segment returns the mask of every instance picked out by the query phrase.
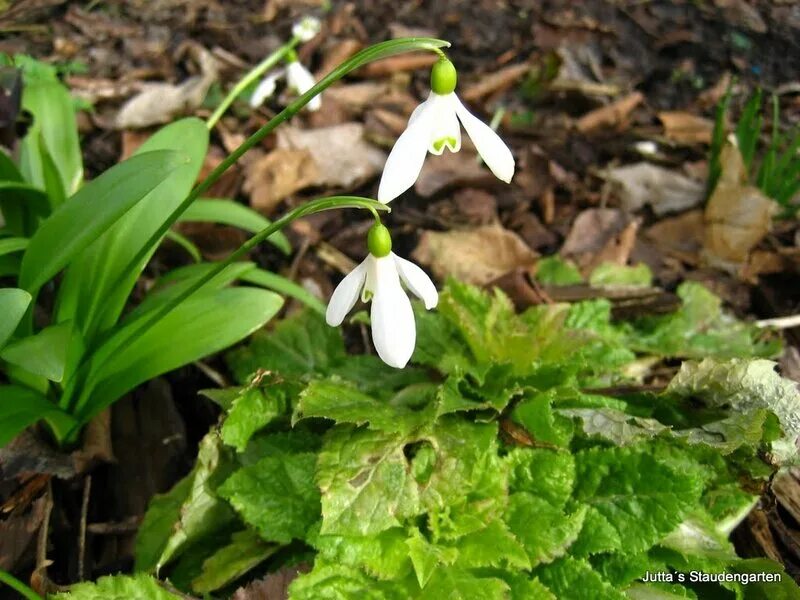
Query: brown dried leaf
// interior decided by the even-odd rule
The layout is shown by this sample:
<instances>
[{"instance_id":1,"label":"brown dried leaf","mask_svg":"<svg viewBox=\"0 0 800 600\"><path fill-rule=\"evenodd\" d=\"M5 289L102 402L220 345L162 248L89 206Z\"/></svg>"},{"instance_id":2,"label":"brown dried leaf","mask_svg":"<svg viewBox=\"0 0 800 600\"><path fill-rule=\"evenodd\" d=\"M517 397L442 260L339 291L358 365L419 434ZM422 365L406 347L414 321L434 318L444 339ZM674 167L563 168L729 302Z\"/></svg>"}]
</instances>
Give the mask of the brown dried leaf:
<instances>
[{"instance_id":1,"label":"brown dried leaf","mask_svg":"<svg viewBox=\"0 0 800 600\"><path fill-rule=\"evenodd\" d=\"M675 142L682 144L693 144L697 143L710 144L714 125L712 121L694 114L682 111L663 111L658 113L658 117L664 126L664 133L667 138Z\"/></svg>"},{"instance_id":2,"label":"brown dried leaf","mask_svg":"<svg viewBox=\"0 0 800 600\"><path fill-rule=\"evenodd\" d=\"M367 181L381 172L386 159L386 154L364 140L364 125L357 123L347 123L341 125L309 130L302 130L292 127L284 127L278 131L278 149L303 150L308 152L316 166L316 177L310 184L325 187L351 189Z\"/></svg>"},{"instance_id":3,"label":"brown dried leaf","mask_svg":"<svg viewBox=\"0 0 800 600\"><path fill-rule=\"evenodd\" d=\"M594 110L586 114L576 122L576 127L578 131L585 134L604 128L621 128L625 126L631 112L645 99L641 92L636 91L613 102L607 105Z\"/></svg>"},{"instance_id":4,"label":"brown dried leaf","mask_svg":"<svg viewBox=\"0 0 800 600\"><path fill-rule=\"evenodd\" d=\"M689 259L689 262L696 263L703 243L704 231L703 212L700 208L677 216L661 220L647 229L644 236L651 240L660 248L683 259Z\"/></svg>"},{"instance_id":5,"label":"brown dried leaf","mask_svg":"<svg viewBox=\"0 0 800 600\"><path fill-rule=\"evenodd\" d=\"M11 572L15 571L19 560L31 545L44 518L46 502L45 498L40 498L32 503L30 510L23 514L12 514L6 519L0 522L0 569Z\"/></svg>"},{"instance_id":6,"label":"brown dried leaf","mask_svg":"<svg viewBox=\"0 0 800 600\"><path fill-rule=\"evenodd\" d=\"M632 212L640 209L647 204L651 206L655 214L659 216L670 213L679 212L698 205L702 202L705 191L704 185L677 172L645 162L638 163L608 170L606 174L606 186L605 193L609 193L619 198L621 207L625 211Z\"/></svg>"},{"instance_id":7,"label":"brown dried leaf","mask_svg":"<svg viewBox=\"0 0 800 600\"><path fill-rule=\"evenodd\" d=\"M622 232L630 220L621 210L602 208L584 210L576 217L572 227L559 253L566 256L588 253L595 253L602 249L615 236Z\"/></svg>"},{"instance_id":8,"label":"brown dried leaf","mask_svg":"<svg viewBox=\"0 0 800 600\"><path fill-rule=\"evenodd\" d=\"M288 588L292 581L302 573L306 573L311 569L307 564L302 564L297 567L285 567L245 586L238 589L231 598L231 600L286 600L288 597Z\"/></svg>"},{"instance_id":9,"label":"brown dried leaf","mask_svg":"<svg viewBox=\"0 0 800 600\"><path fill-rule=\"evenodd\" d=\"M462 99L470 102L475 101L495 92L507 89L530 70L530 65L525 63L508 66L487 75L480 79L478 82L467 87L461 95Z\"/></svg>"},{"instance_id":10,"label":"brown dried leaf","mask_svg":"<svg viewBox=\"0 0 800 600\"><path fill-rule=\"evenodd\" d=\"M423 231L419 244L413 254L414 259L431 267L434 274L441 279L452 276L468 283L483 285L517 268L531 268L535 263L538 255L527 246L519 236L497 224L494 224L467 230L454 230L445 232Z\"/></svg>"},{"instance_id":11,"label":"brown dried leaf","mask_svg":"<svg viewBox=\"0 0 800 600\"><path fill-rule=\"evenodd\" d=\"M262 158L249 164L246 168L243 190L250 195L250 203L252 207L266 214L270 214L283 199L290 195L315 183L320 177L315 163L309 151L304 149L300 150L276 149Z\"/></svg>"},{"instance_id":12,"label":"brown dried leaf","mask_svg":"<svg viewBox=\"0 0 800 600\"><path fill-rule=\"evenodd\" d=\"M739 150L734 141L729 140L721 152L720 161L722 169L719 181L706 206L705 213L705 233L703 255L709 264L731 271L739 268L747 259L750 252L769 231L773 215L777 213L777 204L757 188L747 184L747 173Z\"/></svg>"}]
</instances>

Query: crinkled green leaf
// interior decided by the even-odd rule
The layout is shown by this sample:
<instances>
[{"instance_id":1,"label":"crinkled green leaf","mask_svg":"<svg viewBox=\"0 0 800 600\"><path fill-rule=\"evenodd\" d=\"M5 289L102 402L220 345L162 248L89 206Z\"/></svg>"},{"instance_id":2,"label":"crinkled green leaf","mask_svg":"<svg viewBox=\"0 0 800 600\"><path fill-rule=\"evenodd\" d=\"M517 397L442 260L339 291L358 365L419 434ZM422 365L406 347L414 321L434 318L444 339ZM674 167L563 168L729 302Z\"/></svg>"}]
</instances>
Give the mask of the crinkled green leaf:
<instances>
[{"instance_id":1,"label":"crinkled green leaf","mask_svg":"<svg viewBox=\"0 0 800 600\"><path fill-rule=\"evenodd\" d=\"M798 456L795 441L800 435L800 394L795 383L778 375L774 369L776 363L761 359L750 360L736 359L725 361L706 359L700 362L686 361L670 384L666 392L681 396L696 398L711 408L725 408L734 413L750 413L757 409L765 409L774 413L778 418L785 435L781 440L773 442L773 449L778 460L786 462L796 461Z\"/></svg>"},{"instance_id":2,"label":"crinkled green leaf","mask_svg":"<svg viewBox=\"0 0 800 600\"><path fill-rule=\"evenodd\" d=\"M557 447L566 447L572 439L574 427L572 421L553 411L552 406L555 394L551 392L542 392L526 395L522 401L517 404L511 414L511 418L525 429L535 443L550 444Z\"/></svg>"},{"instance_id":3,"label":"crinkled green leaf","mask_svg":"<svg viewBox=\"0 0 800 600\"><path fill-rule=\"evenodd\" d=\"M582 506L572 513L568 514L541 498L525 492L518 492L510 496L505 518L511 531L523 545L533 566L549 562L566 554L570 546L577 538L583 525L587 510L587 506Z\"/></svg>"},{"instance_id":4,"label":"crinkled green leaf","mask_svg":"<svg viewBox=\"0 0 800 600\"><path fill-rule=\"evenodd\" d=\"M655 436L669 429L668 427L655 419L634 416L619 410L603 407L604 408L580 409L567 409L559 411L563 415L576 418L580 420L583 432L588 436L602 438L621 446L629 445Z\"/></svg>"},{"instance_id":5,"label":"crinkled green leaf","mask_svg":"<svg viewBox=\"0 0 800 600\"><path fill-rule=\"evenodd\" d=\"M289 413L293 398L297 395L300 388L295 383L278 380L243 388L237 396L233 399L226 418L221 428L221 438L227 444L233 446L240 452L244 450L248 442L254 433L266 426L274 420Z\"/></svg>"},{"instance_id":6,"label":"crinkled green leaf","mask_svg":"<svg viewBox=\"0 0 800 600\"><path fill-rule=\"evenodd\" d=\"M676 600L689 598L693 600L697 598L696 594L692 591L678 584L657 583L643 584L637 583L627 588L625 591L627 597L632 600Z\"/></svg>"},{"instance_id":7,"label":"crinkled green leaf","mask_svg":"<svg viewBox=\"0 0 800 600\"><path fill-rule=\"evenodd\" d=\"M501 579L486 577L479 577L466 570L443 567L436 569L425 587L417 597L420 600L441 600L445 597L449 600L504 600L508 595L510 588L508 584Z\"/></svg>"},{"instance_id":8,"label":"crinkled green leaf","mask_svg":"<svg viewBox=\"0 0 800 600\"><path fill-rule=\"evenodd\" d=\"M466 535L457 540L454 545L458 552L458 565L467 568L491 567L504 568L511 570L528 570L531 566L525 548L509 529L503 521L497 519L492 521L484 528Z\"/></svg>"},{"instance_id":9,"label":"crinkled green leaf","mask_svg":"<svg viewBox=\"0 0 800 600\"><path fill-rule=\"evenodd\" d=\"M360 537L329 535L313 535L309 541L327 562L360 568L372 576L383 580L402 579L411 572L412 566L407 545L408 533L403 528L392 528L373 535Z\"/></svg>"},{"instance_id":10,"label":"crinkled green leaf","mask_svg":"<svg viewBox=\"0 0 800 600\"><path fill-rule=\"evenodd\" d=\"M570 452L534 448L530 449L517 448L510 451L505 459L509 466L509 491L514 492L527 492L543 499L555 507L560 508L564 506L572 493L575 479L575 464L573 456Z\"/></svg>"},{"instance_id":11,"label":"crinkled green leaf","mask_svg":"<svg viewBox=\"0 0 800 600\"><path fill-rule=\"evenodd\" d=\"M675 469L657 460L644 448L640 447L596 448L576 453L576 480L574 496L575 501L587 504L598 512L618 534L626 552L639 552L647 549L674 529L698 500L702 491L702 481L693 473Z\"/></svg>"},{"instance_id":12,"label":"crinkled green leaf","mask_svg":"<svg viewBox=\"0 0 800 600\"><path fill-rule=\"evenodd\" d=\"M314 481L314 475L317 458L314 453L307 452L280 456L267 456L256 463L238 470L218 489L219 494L230 502L247 523L256 528L264 539L286 544L293 539L303 539L311 526L320 518L320 495Z\"/></svg>"},{"instance_id":13,"label":"crinkled green leaf","mask_svg":"<svg viewBox=\"0 0 800 600\"><path fill-rule=\"evenodd\" d=\"M265 542L256 532L249 530L233 533L230 544L219 549L203 563L201 574L192 581L192 590L197 593L205 593L214 591L234 581L275 553L279 546Z\"/></svg>"},{"instance_id":14,"label":"crinkled green leaf","mask_svg":"<svg viewBox=\"0 0 800 600\"><path fill-rule=\"evenodd\" d=\"M520 574L516 573L505 572L499 575L510 585L510 600L558 600L549 589L536 578L531 578L525 573Z\"/></svg>"},{"instance_id":15,"label":"crinkled green leaf","mask_svg":"<svg viewBox=\"0 0 800 600\"><path fill-rule=\"evenodd\" d=\"M289 589L289 600L351 600L355 599L364 600L407 600L411 597L407 588L400 584L389 582L382 582L369 577L357 569L343 565L326 563L317 566L309 573L302 575L293 581Z\"/></svg>"},{"instance_id":16,"label":"crinkled green leaf","mask_svg":"<svg viewBox=\"0 0 800 600\"><path fill-rule=\"evenodd\" d=\"M333 429L327 434L317 467L317 481L322 492L322 534L354 535L359 536L375 534L401 524L401 519L418 513L420 509L419 490L409 471L407 459L403 452L406 440L401 436L387 432L374 431L342 426Z\"/></svg>"},{"instance_id":17,"label":"crinkled green leaf","mask_svg":"<svg viewBox=\"0 0 800 600\"><path fill-rule=\"evenodd\" d=\"M566 557L549 564L540 567L533 572L558 598L568 598L572 600L625 600L626 596L622 592L616 590L595 571L587 561Z\"/></svg>"},{"instance_id":18,"label":"crinkled green leaf","mask_svg":"<svg viewBox=\"0 0 800 600\"><path fill-rule=\"evenodd\" d=\"M132 576L120 575L102 577L94 583L90 582L79 583L71 586L68 592L62 592L49 596L55 600L110 600L125 599L170 600L181 599L181 595L171 593L159 584L156 579L148 575L140 574Z\"/></svg>"},{"instance_id":19,"label":"crinkled green leaf","mask_svg":"<svg viewBox=\"0 0 800 600\"><path fill-rule=\"evenodd\" d=\"M406 541L408 552L419 586L424 589L431 577L437 569L447 569L455 562L459 555L458 549L430 543L415 527Z\"/></svg>"},{"instance_id":20,"label":"crinkled green leaf","mask_svg":"<svg viewBox=\"0 0 800 600\"><path fill-rule=\"evenodd\" d=\"M536 265L536 277L538 281L545 285L560 286L565 286L579 284L583 283L583 278L577 266L571 261L563 259L557 255L541 258Z\"/></svg>"}]
</instances>

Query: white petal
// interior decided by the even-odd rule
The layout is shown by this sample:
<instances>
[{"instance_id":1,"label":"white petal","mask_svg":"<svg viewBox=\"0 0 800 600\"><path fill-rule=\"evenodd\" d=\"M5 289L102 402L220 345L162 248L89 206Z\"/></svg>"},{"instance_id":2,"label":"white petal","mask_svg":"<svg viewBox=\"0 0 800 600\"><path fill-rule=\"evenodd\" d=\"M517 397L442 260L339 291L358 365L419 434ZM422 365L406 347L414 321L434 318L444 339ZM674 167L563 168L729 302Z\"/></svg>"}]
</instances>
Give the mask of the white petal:
<instances>
[{"instance_id":1,"label":"white petal","mask_svg":"<svg viewBox=\"0 0 800 600\"><path fill-rule=\"evenodd\" d=\"M458 152L461 147L461 130L456 114L456 94L439 95L431 93L434 98L436 115L433 124L429 148L429 152L435 155L441 155L446 147L452 152Z\"/></svg>"},{"instance_id":2,"label":"white petal","mask_svg":"<svg viewBox=\"0 0 800 600\"><path fill-rule=\"evenodd\" d=\"M434 284L425 272L418 266L411 262L392 253L391 255L395 260L400 277L408 289L416 296L424 302L426 309L430 310L438 305L438 293Z\"/></svg>"},{"instance_id":3,"label":"white petal","mask_svg":"<svg viewBox=\"0 0 800 600\"><path fill-rule=\"evenodd\" d=\"M256 108L262 105L266 99L270 97L274 94L276 87L276 83L279 78L283 76L283 71L279 71L271 74L264 78L255 89L250 99L250 103L251 107Z\"/></svg>"},{"instance_id":4,"label":"white petal","mask_svg":"<svg viewBox=\"0 0 800 600\"><path fill-rule=\"evenodd\" d=\"M309 41L318 34L321 28L321 23L319 19L311 16L306 16L292 26L292 32L293 36L297 37L301 42L305 42Z\"/></svg>"},{"instance_id":5,"label":"white petal","mask_svg":"<svg viewBox=\"0 0 800 600\"><path fill-rule=\"evenodd\" d=\"M290 89L299 95L304 94L314 86L316 82L312 74L301 63L294 61L287 66L287 84ZM321 104L321 98L319 94L308 102L306 108L311 111L315 111L319 109Z\"/></svg>"},{"instance_id":6,"label":"white petal","mask_svg":"<svg viewBox=\"0 0 800 600\"><path fill-rule=\"evenodd\" d=\"M354 306L365 280L367 269L366 261L360 264L343 279L335 289L327 307L326 318L328 325L337 326L341 324L347 314Z\"/></svg>"},{"instance_id":7,"label":"white petal","mask_svg":"<svg viewBox=\"0 0 800 600\"><path fill-rule=\"evenodd\" d=\"M498 135L487 125L470 113L463 105L457 97L453 94L456 112L468 134L474 143L479 154L490 169L498 178L507 183L513 178L515 163L511 151Z\"/></svg>"},{"instance_id":8,"label":"white petal","mask_svg":"<svg viewBox=\"0 0 800 600\"><path fill-rule=\"evenodd\" d=\"M389 202L410 188L416 180L424 162L430 140L432 121L435 116L435 109L433 98L429 98L416 109L406 129L397 140L387 159L379 186L378 200L385 204Z\"/></svg>"},{"instance_id":9,"label":"white petal","mask_svg":"<svg viewBox=\"0 0 800 600\"><path fill-rule=\"evenodd\" d=\"M400 284L395 261L389 256L378 260L376 292L372 300L371 317L373 343L381 359L391 367L402 368L407 364L413 353L416 339L414 316L410 301Z\"/></svg>"}]
</instances>

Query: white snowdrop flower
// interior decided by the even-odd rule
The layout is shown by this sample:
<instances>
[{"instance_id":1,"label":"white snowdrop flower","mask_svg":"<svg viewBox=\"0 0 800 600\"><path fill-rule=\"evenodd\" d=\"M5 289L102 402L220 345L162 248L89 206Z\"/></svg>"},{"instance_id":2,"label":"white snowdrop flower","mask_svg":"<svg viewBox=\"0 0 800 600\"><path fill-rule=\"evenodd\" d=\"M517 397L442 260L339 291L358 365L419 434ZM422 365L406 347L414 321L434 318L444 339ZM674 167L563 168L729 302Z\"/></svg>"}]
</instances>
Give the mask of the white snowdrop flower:
<instances>
[{"instance_id":1,"label":"white snowdrop flower","mask_svg":"<svg viewBox=\"0 0 800 600\"><path fill-rule=\"evenodd\" d=\"M295 60L288 63L286 70L287 85L291 91L295 92L298 96L305 93L314 86L316 82L311 72L307 69L298 61ZM304 107L311 111L315 111L319 109L321 105L321 95L317 94Z\"/></svg>"},{"instance_id":2,"label":"white snowdrop flower","mask_svg":"<svg viewBox=\"0 0 800 600\"><path fill-rule=\"evenodd\" d=\"M319 19L310 16L306 16L294 24L292 30L292 34L302 42L307 42L314 38L318 34L321 29L321 23Z\"/></svg>"},{"instance_id":3,"label":"white snowdrop flower","mask_svg":"<svg viewBox=\"0 0 800 600\"><path fill-rule=\"evenodd\" d=\"M388 203L411 187L418 177L427 152L440 156L446 147L452 152L459 152L461 145L460 123L464 127L482 159L496 177L508 183L514 175L515 162L510 150L498 135L487 125L470 113L455 94L457 75L455 68L449 60L442 58L433 67L431 73L431 92L428 98L416 108L410 117L406 128L396 142L387 160L379 186L378 201Z\"/></svg>"},{"instance_id":4,"label":"white snowdrop flower","mask_svg":"<svg viewBox=\"0 0 800 600\"><path fill-rule=\"evenodd\" d=\"M250 104L252 108L256 108L262 105L266 99L272 96L275 92L277 81L285 75L284 70L282 69L270 74L263 79L256 88L250 99Z\"/></svg>"},{"instance_id":5,"label":"white snowdrop flower","mask_svg":"<svg viewBox=\"0 0 800 600\"><path fill-rule=\"evenodd\" d=\"M391 252L391 239L387 228L378 223L371 228L368 237L369 253L365 260L344 278L334 291L326 312L326 322L332 326L340 325L360 296L364 302L371 301L371 325L373 341L378 354L385 363L396 368L403 368L413 355L416 339L415 319L410 301L400 281L416 296L421 299L428 311L438 304L438 293L432 281L421 268Z\"/></svg>"}]
</instances>

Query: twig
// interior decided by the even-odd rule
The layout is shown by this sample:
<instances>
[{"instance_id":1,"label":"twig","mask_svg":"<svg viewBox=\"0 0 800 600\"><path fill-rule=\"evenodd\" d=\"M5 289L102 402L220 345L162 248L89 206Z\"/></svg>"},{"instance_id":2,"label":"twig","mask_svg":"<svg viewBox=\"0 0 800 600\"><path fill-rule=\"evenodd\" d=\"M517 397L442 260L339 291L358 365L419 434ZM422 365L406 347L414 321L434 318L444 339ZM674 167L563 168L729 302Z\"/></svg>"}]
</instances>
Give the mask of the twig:
<instances>
[{"instance_id":1,"label":"twig","mask_svg":"<svg viewBox=\"0 0 800 600\"><path fill-rule=\"evenodd\" d=\"M79 581L85 580L85 550L86 542L87 520L88 508L92 483L91 475L87 475L84 480L83 496L82 501L79 534L78 561L78 575Z\"/></svg>"},{"instance_id":2,"label":"twig","mask_svg":"<svg viewBox=\"0 0 800 600\"><path fill-rule=\"evenodd\" d=\"M755 321L755 325L761 328L765 328L769 327L777 329L788 329L800 326L800 314L788 316Z\"/></svg>"}]
</instances>

